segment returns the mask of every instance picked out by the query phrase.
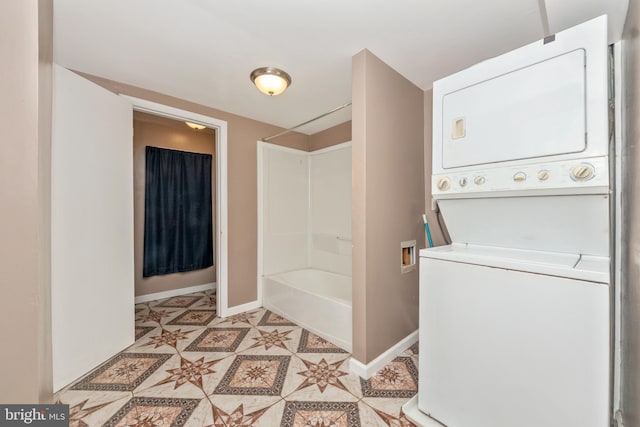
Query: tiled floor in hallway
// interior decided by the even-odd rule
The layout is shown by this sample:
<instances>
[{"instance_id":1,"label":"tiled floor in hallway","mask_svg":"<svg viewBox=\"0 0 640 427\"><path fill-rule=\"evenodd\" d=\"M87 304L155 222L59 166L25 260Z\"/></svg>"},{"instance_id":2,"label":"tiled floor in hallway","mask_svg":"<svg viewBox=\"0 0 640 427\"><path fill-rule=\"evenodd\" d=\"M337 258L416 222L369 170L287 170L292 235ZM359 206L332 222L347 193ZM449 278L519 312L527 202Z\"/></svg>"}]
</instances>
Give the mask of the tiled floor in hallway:
<instances>
[{"instance_id":1,"label":"tiled floor in hallway","mask_svg":"<svg viewBox=\"0 0 640 427\"><path fill-rule=\"evenodd\" d=\"M265 309L260 309L222 319L215 315L215 292L203 292L136 305L136 343L57 394L57 401L70 405L71 426L125 426L129 427L190 426L263 426L328 427L373 426L413 426L402 414L401 406L417 392L417 345L411 348L366 381L349 372L348 353L291 322Z\"/></svg>"}]
</instances>

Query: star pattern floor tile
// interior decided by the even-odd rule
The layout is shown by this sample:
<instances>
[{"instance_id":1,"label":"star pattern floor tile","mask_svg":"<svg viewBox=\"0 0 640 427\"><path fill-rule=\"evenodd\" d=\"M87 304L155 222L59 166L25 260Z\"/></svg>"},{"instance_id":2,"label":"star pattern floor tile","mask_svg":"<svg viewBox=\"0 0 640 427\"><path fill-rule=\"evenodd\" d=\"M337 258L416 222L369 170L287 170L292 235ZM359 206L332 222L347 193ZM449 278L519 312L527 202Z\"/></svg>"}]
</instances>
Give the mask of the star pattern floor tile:
<instances>
[{"instance_id":1,"label":"star pattern floor tile","mask_svg":"<svg viewBox=\"0 0 640 427\"><path fill-rule=\"evenodd\" d=\"M53 402L57 404L63 403L69 405L69 427L85 427L101 425L107 420L133 396L131 392L68 391L64 394L64 398L62 401L59 396Z\"/></svg>"},{"instance_id":2,"label":"star pattern floor tile","mask_svg":"<svg viewBox=\"0 0 640 427\"><path fill-rule=\"evenodd\" d=\"M192 309L186 311L175 318L168 322L167 321L167 325L174 325L197 326L205 326L215 318L216 314L215 310Z\"/></svg>"},{"instance_id":3,"label":"star pattern floor tile","mask_svg":"<svg viewBox=\"0 0 640 427\"><path fill-rule=\"evenodd\" d=\"M250 328L227 328L216 327L212 328L208 328L203 332L190 344L185 349L185 351L199 351L222 352L234 352L250 330Z\"/></svg>"},{"instance_id":4,"label":"star pattern floor tile","mask_svg":"<svg viewBox=\"0 0 640 427\"><path fill-rule=\"evenodd\" d=\"M154 309L147 307L136 315L136 326L160 325L165 323L169 319L177 315L179 311L172 309Z\"/></svg>"},{"instance_id":5,"label":"star pattern floor tile","mask_svg":"<svg viewBox=\"0 0 640 427\"><path fill-rule=\"evenodd\" d=\"M216 389L214 393L219 394L236 394L241 395L245 394L254 395L280 395L287 372L289 363L291 356L261 355L238 355Z\"/></svg>"},{"instance_id":6,"label":"star pattern floor tile","mask_svg":"<svg viewBox=\"0 0 640 427\"><path fill-rule=\"evenodd\" d=\"M221 320L217 325L223 325L239 326L252 325L256 320L258 313L254 311L245 312L230 316Z\"/></svg>"},{"instance_id":7,"label":"star pattern floor tile","mask_svg":"<svg viewBox=\"0 0 640 427\"><path fill-rule=\"evenodd\" d=\"M296 324L283 317L268 310L267 309L259 322L258 321L258 326L297 326Z\"/></svg>"},{"instance_id":8,"label":"star pattern floor tile","mask_svg":"<svg viewBox=\"0 0 640 427\"><path fill-rule=\"evenodd\" d=\"M341 380L341 377L348 375L348 372L340 370L340 366L345 362L341 361L330 363L323 358L317 363L303 359L306 369L296 374L303 376L304 380L298 388L298 390L307 387L317 386L322 393L330 385L338 388L342 390L347 391L346 387Z\"/></svg>"},{"instance_id":9,"label":"star pattern floor tile","mask_svg":"<svg viewBox=\"0 0 640 427\"><path fill-rule=\"evenodd\" d=\"M232 395L228 396L216 396L212 398L213 406L213 426L218 427L225 427L234 426L243 427L247 426L256 427L274 427L280 425L281 418L285 403L283 399L279 396L241 396Z\"/></svg>"},{"instance_id":10,"label":"star pattern floor tile","mask_svg":"<svg viewBox=\"0 0 640 427\"><path fill-rule=\"evenodd\" d=\"M159 398L154 398L134 397L128 402L112 417L105 423L103 427L157 426L183 426L200 402L200 399Z\"/></svg>"},{"instance_id":11,"label":"star pattern floor tile","mask_svg":"<svg viewBox=\"0 0 640 427\"><path fill-rule=\"evenodd\" d=\"M359 404L359 411L362 425L369 427L417 427L405 415L402 410L402 406L406 401L406 399L386 399L382 404L378 402L373 402L363 399Z\"/></svg>"},{"instance_id":12,"label":"star pattern floor tile","mask_svg":"<svg viewBox=\"0 0 640 427\"><path fill-rule=\"evenodd\" d=\"M281 427L333 426L338 427L361 427L358 405L354 402L308 402L292 401L286 403L282 418Z\"/></svg>"},{"instance_id":13,"label":"star pattern floor tile","mask_svg":"<svg viewBox=\"0 0 640 427\"><path fill-rule=\"evenodd\" d=\"M200 300L203 296L195 295L190 296L180 296L172 297L166 300L164 300L160 303L155 305L155 307L162 307L183 308L187 308L191 306Z\"/></svg>"},{"instance_id":14,"label":"star pattern floor tile","mask_svg":"<svg viewBox=\"0 0 640 427\"><path fill-rule=\"evenodd\" d=\"M297 351L299 353L346 353L346 351L326 340L312 333L305 329L303 329Z\"/></svg>"},{"instance_id":15,"label":"star pattern floor tile","mask_svg":"<svg viewBox=\"0 0 640 427\"><path fill-rule=\"evenodd\" d=\"M307 401L358 401L361 397L359 377L349 372L349 356L345 354L297 354L290 362L290 373L285 382L282 395L288 400Z\"/></svg>"},{"instance_id":16,"label":"star pattern floor tile","mask_svg":"<svg viewBox=\"0 0 640 427\"><path fill-rule=\"evenodd\" d=\"M155 327L151 326L137 326L135 329L135 340L138 340L147 334L155 329Z\"/></svg>"},{"instance_id":17,"label":"star pattern floor tile","mask_svg":"<svg viewBox=\"0 0 640 427\"><path fill-rule=\"evenodd\" d=\"M72 390L120 391L129 391L133 390L162 365L167 360L173 355L169 354L132 353L121 353L71 387Z\"/></svg>"},{"instance_id":18,"label":"star pattern floor tile","mask_svg":"<svg viewBox=\"0 0 640 427\"><path fill-rule=\"evenodd\" d=\"M418 379L418 374L417 369L412 359L408 357L401 356L396 358L368 380L361 379L362 392L364 397L371 397L410 398L417 393Z\"/></svg>"},{"instance_id":19,"label":"star pattern floor tile","mask_svg":"<svg viewBox=\"0 0 640 427\"><path fill-rule=\"evenodd\" d=\"M413 344L409 349L410 350L412 354L417 355L419 354L419 343L417 342Z\"/></svg>"},{"instance_id":20,"label":"star pattern floor tile","mask_svg":"<svg viewBox=\"0 0 640 427\"><path fill-rule=\"evenodd\" d=\"M402 405L417 392L418 344L412 346L367 381L349 372L350 353L277 314L262 308L224 318L216 317L216 291L205 291L192 294L138 304L135 308L136 324L134 344L56 394L56 402L70 404L70 427L108 426L263 427L288 426L343 427L374 426L415 427L402 412Z\"/></svg>"}]
</instances>

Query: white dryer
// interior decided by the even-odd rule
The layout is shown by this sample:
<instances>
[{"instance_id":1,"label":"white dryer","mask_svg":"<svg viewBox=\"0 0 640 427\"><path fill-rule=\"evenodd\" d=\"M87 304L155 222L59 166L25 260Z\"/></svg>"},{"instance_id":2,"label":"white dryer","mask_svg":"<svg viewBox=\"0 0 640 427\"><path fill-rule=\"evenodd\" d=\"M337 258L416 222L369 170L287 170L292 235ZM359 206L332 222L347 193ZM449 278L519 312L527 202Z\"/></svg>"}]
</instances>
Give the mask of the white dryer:
<instances>
[{"instance_id":1,"label":"white dryer","mask_svg":"<svg viewBox=\"0 0 640 427\"><path fill-rule=\"evenodd\" d=\"M608 108L608 63L606 17L601 17L476 66L434 83L433 190L452 240L452 245L420 250L419 394L404 410L410 418L422 425L438 425L434 420L449 427L601 427L609 426L610 366L610 186Z\"/></svg>"}]
</instances>

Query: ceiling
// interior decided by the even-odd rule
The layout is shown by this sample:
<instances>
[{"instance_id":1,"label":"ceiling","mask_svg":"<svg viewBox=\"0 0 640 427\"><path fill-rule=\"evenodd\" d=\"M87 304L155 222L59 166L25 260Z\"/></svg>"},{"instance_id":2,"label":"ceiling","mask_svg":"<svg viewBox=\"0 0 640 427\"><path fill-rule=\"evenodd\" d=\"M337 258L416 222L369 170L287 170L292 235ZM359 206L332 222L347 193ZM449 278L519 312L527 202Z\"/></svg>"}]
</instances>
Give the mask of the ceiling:
<instances>
[{"instance_id":1,"label":"ceiling","mask_svg":"<svg viewBox=\"0 0 640 427\"><path fill-rule=\"evenodd\" d=\"M610 43L620 38L629 0L322 0L229 0L54 0L54 61L65 67L184 99L225 111L287 128L309 120L351 100L351 59L361 49L367 49L423 90L430 89L433 81L474 64L544 37L544 17L548 18L550 32L554 33L604 13L609 13ZM285 69L292 77L292 85L282 96L269 97L258 92L249 79L251 70L265 65ZM347 108L300 129L311 134L351 119L351 109Z\"/></svg>"}]
</instances>

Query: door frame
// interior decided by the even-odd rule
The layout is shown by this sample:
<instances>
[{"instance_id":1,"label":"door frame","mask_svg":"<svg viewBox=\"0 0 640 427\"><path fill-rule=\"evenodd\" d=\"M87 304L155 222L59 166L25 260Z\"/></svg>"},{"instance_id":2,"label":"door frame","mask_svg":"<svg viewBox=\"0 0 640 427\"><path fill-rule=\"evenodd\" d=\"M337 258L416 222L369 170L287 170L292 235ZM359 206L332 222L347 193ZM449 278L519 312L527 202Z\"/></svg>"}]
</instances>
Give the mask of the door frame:
<instances>
[{"instance_id":1,"label":"door frame","mask_svg":"<svg viewBox=\"0 0 640 427\"><path fill-rule=\"evenodd\" d=\"M120 94L132 103L133 110L152 114L180 121L187 121L203 125L215 129L216 133L215 151L216 167L216 205L215 209L216 215L216 278L217 296L216 310L219 317L228 317L228 228L227 145L227 122L216 118L172 107L143 99Z\"/></svg>"}]
</instances>

